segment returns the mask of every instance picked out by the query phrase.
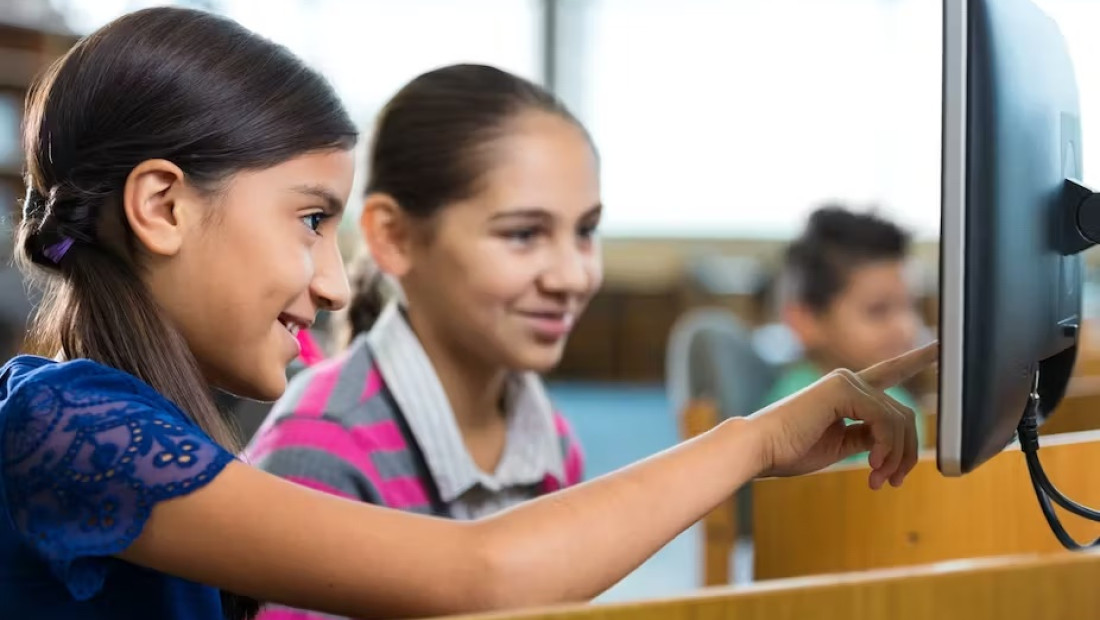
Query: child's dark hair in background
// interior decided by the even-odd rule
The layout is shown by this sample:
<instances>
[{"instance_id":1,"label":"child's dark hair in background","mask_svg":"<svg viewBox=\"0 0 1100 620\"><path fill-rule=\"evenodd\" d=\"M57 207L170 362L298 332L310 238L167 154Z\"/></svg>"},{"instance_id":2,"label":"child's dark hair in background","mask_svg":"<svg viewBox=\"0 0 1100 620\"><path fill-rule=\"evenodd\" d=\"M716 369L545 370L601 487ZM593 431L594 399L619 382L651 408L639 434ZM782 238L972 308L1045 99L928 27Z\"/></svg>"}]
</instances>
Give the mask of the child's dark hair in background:
<instances>
[{"instance_id":1,"label":"child's dark hair in background","mask_svg":"<svg viewBox=\"0 0 1100 620\"><path fill-rule=\"evenodd\" d=\"M811 215L803 232L786 250L780 284L780 311L784 321L795 333L803 346L805 358L787 368L770 390L764 404L775 402L815 382L826 373L837 368L863 368L900 354L913 346L918 325L912 296L905 273L911 242L910 234L894 223L872 212L860 213L838 205L828 205L817 210ZM889 392L897 401L916 410L915 401L905 390L898 388Z\"/></svg>"},{"instance_id":2,"label":"child's dark hair in background","mask_svg":"<svg viewBox=\"0 0 1100 620\"><path fill-rule=\"evenodd\" d=\"M910 235L894 223L872 213L857 213L837 205L829 205L819 209L812 214L804 231L787 249L784 264L784 277L787 281L785 292L809 309L821 313L826 311L833 300L844 290L853 271L869 263L885 261L903 261L907 258L911 241Z\"/></svg>"}]
</instances>

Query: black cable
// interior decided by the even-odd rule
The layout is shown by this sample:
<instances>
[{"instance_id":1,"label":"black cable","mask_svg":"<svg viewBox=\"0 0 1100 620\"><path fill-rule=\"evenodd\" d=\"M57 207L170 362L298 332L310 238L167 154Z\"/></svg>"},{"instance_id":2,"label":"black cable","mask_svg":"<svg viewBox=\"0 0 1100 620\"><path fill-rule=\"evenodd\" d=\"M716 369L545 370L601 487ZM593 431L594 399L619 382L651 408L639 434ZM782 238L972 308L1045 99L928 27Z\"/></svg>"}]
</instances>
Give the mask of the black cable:
<instances>
[{"instance_id":1,"label":"black cable","mask_svg":"<svg viewBox=\"0 0 1100 620\"><path fill-rule=\"evenodd\" d=\"M1026 457L1029 473L1043 491L1057 504L1068 511L1089 520L1100 521L1100 512L1086 507L1071 500L1058 490L1049 479L1042 467L1038 457L1039 441L1037 418L1038 404L1037 396L1031 395L1027 412L1018 426L1018 433L1022 450Z\"/></svg>"},{"instance_id":2,"label":"black cable","mask_svg":"<svg viewBox=\"0 0 1100 620\"><path fill-rule=\"evenodd\" d=\"M1088 545L1082 545L1076 542L1067 532L1057 516L1049 499L1038 483L1033 475L1031 481L1040 505L1043 515L1052 531L1061 544L1068 550L1075 551L1089 548L1097 544L1097 540Z\"/></svg>"},{"instance_id":3,"label":"black cable","mask_svg":"<svg viewBox=\"0 0 1100 620\"><path fill-rule=\"evenodd\" d=\"M1054 509L1051 500L1068 511L1089 520L1100 522L1100 513L1077 503L1064 496L1053 484L1045 474L1038 456L1039 443L1038 426L1038 416L1039 402L1037 393L1032 393L1026 412L1018 426L1017 432L1022 450L1024 454L1031 482L1045 519L1055 535L1065 548L1076 551L1100 546L1100 538L1083 545L1075 541L1066 531Z\"/></svg>"},{"instance_id":4,"label":"black cable","mask_svg":"<svg viewBox=\"0 0 1100 620\"><path fill-rule=\"evenodd\" d=\"M1039 463L1038 454L1026 455L1028 461L1029 471L1034 471L1033 477L1037 478L1040 488L1057 504L1069 512L1089 520L1100 522L1100 512L1079 504L1068 498L1057 489L1049 479Z\"/></svg>"}]
</instances>

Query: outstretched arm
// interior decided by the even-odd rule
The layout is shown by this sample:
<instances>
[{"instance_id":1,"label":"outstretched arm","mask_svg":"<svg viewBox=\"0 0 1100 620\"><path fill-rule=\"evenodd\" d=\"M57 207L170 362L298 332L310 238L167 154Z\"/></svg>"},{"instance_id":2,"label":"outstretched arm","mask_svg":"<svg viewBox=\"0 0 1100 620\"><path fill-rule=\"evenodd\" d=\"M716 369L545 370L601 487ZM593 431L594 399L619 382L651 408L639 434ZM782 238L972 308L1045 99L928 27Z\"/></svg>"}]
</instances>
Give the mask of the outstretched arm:
<instances>
[{"instance_id":1,"label":"outstretched arm","mask_svg":"<svg viewBox=\"0 0 1100 620\"><path fill-rule=\"evenodd\" d=\"M933 362L936 351L927 348L862 373L834 373L808 389L750 418L729 420L705 434L617 472L522 505L478 522L460 522L413 515L328 496L234 462L202 490L158 505L139 539L120 555L134 563L265 600L357 617L423 616L588 599L618 581L701 516L759 473L800 473L870 448L870 485L899 484L917 460L914 414L887 398L881 390ZM846 427L844 418L863 422Z\"/></svg>"}]
</instances>

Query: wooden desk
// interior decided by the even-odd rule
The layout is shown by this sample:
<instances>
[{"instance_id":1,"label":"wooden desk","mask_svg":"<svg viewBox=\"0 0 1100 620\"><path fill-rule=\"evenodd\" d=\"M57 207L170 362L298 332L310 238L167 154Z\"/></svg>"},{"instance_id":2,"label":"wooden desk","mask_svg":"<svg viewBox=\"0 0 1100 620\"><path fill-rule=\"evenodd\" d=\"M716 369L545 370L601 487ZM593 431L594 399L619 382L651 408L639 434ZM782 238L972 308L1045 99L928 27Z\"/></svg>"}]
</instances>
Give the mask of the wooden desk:
<instances>
[{"instance_id":1,"label":"wooden desk","mask_svg":"<svg viewBox=\"0 0 1100 620\"><path fill-rule=\"evenodd\" d=\"M1043 518L1032 490L1022 454L1011 448L962 478L945 478L937 470L933 453L926 452L901 489L886 488L875 493L868 488L866 467L845 467L797 478L761 480L753 484L755 579L766 579L928 563L953 559L1060 550L1059 544ZM1048 436L1043 439L1040 457L1054 484L1078 502L1099 507L1100 503L1100 432ZM1100 537L1100 525L1060 512L1067 530L1079 540Z\"/></svg>"},{"instance_id":2,"label":"wooden desk","mask_svg":"<svg viewBox=\"0 0 1100 620\"><path fill-rule=\"evenodd\" d=\"M885 535L904 538L913 551L892 560L879 558L837 560L834 554L847 553L838 548L840 543L831 547L820 541L810 543L817 553L826 554L820 561L786 566L758 556L762 553L785 553L784 547L755 533L757 559L754 577L758 579L844 570L861 570L865 568L941 560L945 557L967 557L944 549L930 550L928 541L920 543L921 530L899 533L896 529ZM1044 446L1052 446L1065 441L1050 436L1100 430L1100 374L1083 374L1074 378L1062 403L1041 430ZM1028 519L1027 531L1037 536L1038 540L1003 550L1000 542L989 540L980 544L972 538L970 547L983 554L1058 548L1057 544L1038 511L1020 455L1014 451L1010 457L1019 461L1008 470L1000 463L997 475L981 472L981 476L994 476L1007 482ZM720 507L704 519L702 547L702 584L709 586L731 583L729 562L736 540L736 514L732 503ZM942 479L944 484L952 485L935 471L936 401L933 394L921 400L924 409L926 464L914 474L906 488L912 488L914 480L934 481ZM681 436L685 439L711 428L720 418L708 403L694 403L681 418ZM1084 496L1071 492L1066 485L1092 486L1085 480L1061 482L1065 476L1079 478L1085 473L1069 464L1064 468L1072 473L1055 472L1050 451L1044 449L1043 460L1054 481L1075 499L1082 502ZM1100 355L1091 349L1079 362L1078 370L1100 373ZM861 474L848 479L858 497L867 491ZM780 525L758 507L754 511L754 523L765 522L774 527ZM812 526L798 540L811 536L832 536L832 532ZM1077 523L1087 533L1097 537L1100 531L1090 525ZM857 543L847 554L863 556L861 544ZM1093 503L1100 509L1100 493L1092 493ZM970 490L969 484L981 486L982 477L961 487ZM816 496L822 503L838 496L831 493L826 497ZM882 550L896 550L897 538ZM931 504L948 506L943 499L934 499ZM955 513L953 508L945 509L944 518ZM767 485L778 481L766 481L753 486ZM996 505L1003 505L1007 500L1001 497ZM1100 491L1100 472L1095 487ZM768 536L769 526L765 525L763 535ZM852 528L853 536L858 535L858 528ZM835 510L830 507L825 510L830 514ZM803 488L796 483L792 488Z\"/></svg>"},{"instance_id":3,"label":"wooden desk","mask_svg":"<svg viewBox=\"0 0 1100 620\"><path fill-rule=\"evenodd\" d=\"M1100 617L1100 555L1060 553L1044 556L993 558L947 564L776 581L737 588L713 588L680 598L615 604L581 605L464 617L468 620L654 620L1014 620L1056 619L1073 620Z\"/></svg>"}]
</instances>

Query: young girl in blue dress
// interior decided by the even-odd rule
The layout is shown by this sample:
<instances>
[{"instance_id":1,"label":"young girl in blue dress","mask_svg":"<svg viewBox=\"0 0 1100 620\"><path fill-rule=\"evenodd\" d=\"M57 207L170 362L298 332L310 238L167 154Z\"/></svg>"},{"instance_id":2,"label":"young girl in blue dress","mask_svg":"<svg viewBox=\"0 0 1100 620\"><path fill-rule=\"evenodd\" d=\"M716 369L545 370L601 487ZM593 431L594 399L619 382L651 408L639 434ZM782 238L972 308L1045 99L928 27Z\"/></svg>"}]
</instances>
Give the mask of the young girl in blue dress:
<instances>
[{"instance_id":1,"label":"young girl in blue dress","mask_svg":"<svg viewBox=\"0 0 1100 620\"><path fill-rule=\"evenodd\" d=\"M275 400L285 388L285 366L300 353L295 333L309 327L318 311L343 307L349 292L336 243L336 224L351 189L356 130L326 81L282 48L227 20L188 9L157 8L126 15L83 40L42 78L29 97L25 127L27 194L17 235L18 258L42 278L46 292L31 340L33 355L16 357L0 370L0 618L201 619L251 617L260 600L347 616L422 616L586 599L609 587L743 484L760 475L791 475L815 470L857 451L871 449L870 485L900 484L917 459L913 416L881 391L933 361L935 349L916 351L858 374L840 370L755 416L728 421L694 440L620 471L480 520L463 522L405 513L320 493L240 463L233 432L213 403L214 388L255 399Z\"/></svg>"}]
</instances>

